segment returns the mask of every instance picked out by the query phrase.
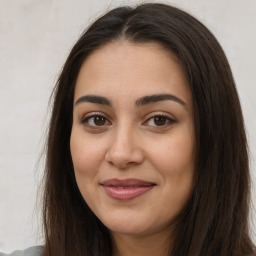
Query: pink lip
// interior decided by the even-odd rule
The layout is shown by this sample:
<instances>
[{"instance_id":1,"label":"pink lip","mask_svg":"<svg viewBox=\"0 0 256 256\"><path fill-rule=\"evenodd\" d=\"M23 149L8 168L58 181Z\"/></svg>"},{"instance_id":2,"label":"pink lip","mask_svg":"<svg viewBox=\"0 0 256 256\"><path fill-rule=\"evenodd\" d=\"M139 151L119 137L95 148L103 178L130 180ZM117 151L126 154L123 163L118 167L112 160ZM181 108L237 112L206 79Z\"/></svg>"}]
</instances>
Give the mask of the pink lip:
<instances>
[{"instance_id":1,"label":"pink lip","mask_svg":"<svg viewBox=\"0 0 256 256\"><path fill-rule=\"evenodd\" d=\"M104 181L104 182L100 184L102 185L107 195L112 198L118 200L125 201L133 199L147 192L153 188L156 184L150 182L134 179L128 179L122 180L116 179L112 179L110 180Z\"/></svg>"}]
</instances>

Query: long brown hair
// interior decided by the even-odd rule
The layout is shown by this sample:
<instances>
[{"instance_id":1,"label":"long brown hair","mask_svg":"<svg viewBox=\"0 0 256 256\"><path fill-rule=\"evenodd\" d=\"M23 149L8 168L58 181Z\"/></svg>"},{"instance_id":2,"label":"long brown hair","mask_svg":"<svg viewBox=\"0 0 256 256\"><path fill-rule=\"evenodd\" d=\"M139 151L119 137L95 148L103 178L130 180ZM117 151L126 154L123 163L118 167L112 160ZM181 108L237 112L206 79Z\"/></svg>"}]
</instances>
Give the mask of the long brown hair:
<instances>
[{"instance_id":1,"label":"long brown hair","mask_svg":"<svg viewBox=\"0 0 256 256\"><path fill-rule=\"evenodd\" d=\"M172 250L169 255L178 256L237 256L252 255L254 246L249 237L248 224L248 219L250 188L250 180L248 166L247 144L242 113L233 77L228 62L222 49L218 42L209 30L197 20L185 12L171 6L163 4L142 4L135 8L127 7L120 7L110 11L96 21L84 32L71 51L64 66L55 88L53 98L53 107L48 136L45 175L43 214L45 237L44 256L54 256L58 255L67 256L112 256L112 244L109 231L94 214L89 208L80 193L75 180L69 145L72 123L73 102L75 85L79 70L86 57L95 50L107 43L122 38L137 43L154 41L159 43L171 51L175 52L181 61L189 82L194 104L197 153L196 157L195 178L195 188L188 203L180 214L172 240Z\"/></svg>"}]
</instances>

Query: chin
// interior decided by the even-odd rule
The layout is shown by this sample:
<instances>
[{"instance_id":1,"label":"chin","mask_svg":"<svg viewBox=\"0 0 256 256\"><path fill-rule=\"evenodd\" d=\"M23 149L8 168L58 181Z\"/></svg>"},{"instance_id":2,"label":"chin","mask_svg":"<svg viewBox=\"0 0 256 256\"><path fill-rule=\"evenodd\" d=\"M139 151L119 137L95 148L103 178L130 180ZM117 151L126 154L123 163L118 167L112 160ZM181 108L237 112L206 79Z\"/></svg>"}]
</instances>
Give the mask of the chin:
<instances>
[{"instance_id":1,"label":"chin","mask_svg":"<svg viewBox=\"0 0 256 256\"><path fill-rule=\"evenodd\" d=\"M112 232L117 233L129 235L138 235L144 233L148 230L148 226L149 226L145 219L143 220L137 216L133 215L134 216L123 216L125 215L119 216L115 216L114 214L114 216L106 218L101 219L102 223Z\"/></svg>"},{"instance_id":2,"label":"chin","mask_svg":"<svg viewBox=\"0 0 256 256\"><path fill-rule=\"evenodd\" d=\"M141 215L132 214L134 215L128 214L126 213L124 217L124 214L120 215L116 215L108 216L108 218L105 218L101 219L101 220L106 227L113 233L114 233L131 236L146 236L155 234L164 229L166 230L166 227L170 227L171 226L170 222L166 223L167 222L160 222L159 224L159 220L153 219L152 218L152 214L148 215L150 216L144 215L145 216Z\"/></svg>"},{"instance_id":3,"label":"chin","mask_svg":"<svg viewBox=\"0 0 256 256\"><path fill-rule=\"evenodd\" d=\"M120 234L130 236L136 237L137 236L142 236L147 235L151 232L144 226L145 227L133 225L127 226L129 225L119 225L117 226L111 225L111 227L108 227L112 234L113 233Z\"/></svg>"}]
</instances>

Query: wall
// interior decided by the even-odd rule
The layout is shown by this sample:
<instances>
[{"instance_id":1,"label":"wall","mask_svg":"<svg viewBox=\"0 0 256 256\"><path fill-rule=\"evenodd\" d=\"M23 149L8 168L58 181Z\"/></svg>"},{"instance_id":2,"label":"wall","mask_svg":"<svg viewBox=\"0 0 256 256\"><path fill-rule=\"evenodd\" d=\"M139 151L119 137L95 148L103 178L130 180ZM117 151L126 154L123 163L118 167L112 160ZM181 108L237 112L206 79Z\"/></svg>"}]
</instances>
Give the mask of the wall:
<instances>
[{"instance_id":1,"label":"wall","mask_svg":"<svg viewBox=\"0 0 256 256\"><path fill-rule=\"evenodd\" d=\"M35 206L37 189L42 173L42 162L38 164L38 159L43 147L45 130L47 126L48 111L47 107L50 94L59 72L71 47L85 27L106 9L127 3L138 3L138 1L78 0L71 1L65 0L0 0L0 114L1 118L0 137L0 250L8 252L20 248L42 243L39 232L40 214ZM251 152L251 168L254 184L256 183L256 137L255 133L256 127L255 111L256 107L256 89L255 85L256 77L256 34L255 30L256 18L256 0L250 0L244 1L240 0L173 0L168 2L183 8L196 16L212 30L222 45L229 59L235 78L240 96L245 118ZM255 204L255 188L253 192Z\"/></svg>"}]
</instances>

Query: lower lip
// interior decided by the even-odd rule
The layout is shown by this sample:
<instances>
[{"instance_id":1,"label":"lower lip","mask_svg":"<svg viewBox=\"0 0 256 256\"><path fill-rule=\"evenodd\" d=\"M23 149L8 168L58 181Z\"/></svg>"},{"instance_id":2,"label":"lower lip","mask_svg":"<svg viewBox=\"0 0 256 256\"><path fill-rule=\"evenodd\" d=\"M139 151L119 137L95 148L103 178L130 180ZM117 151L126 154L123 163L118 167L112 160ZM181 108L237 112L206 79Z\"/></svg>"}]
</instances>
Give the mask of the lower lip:
<instances>
[{"instance_id":1,"label":"lower lip","mask_svg":"<svg viewBox=\"0 0 256 256\"><path fill-rule=\"evenodd\" d=\"M131 187L121 188L109 186L103 186L104 189L107 195L113 199L124 201L131 200L139 196L144 194L153 188L155 186L151 186Z\"/></svg>"}]
</instances>

